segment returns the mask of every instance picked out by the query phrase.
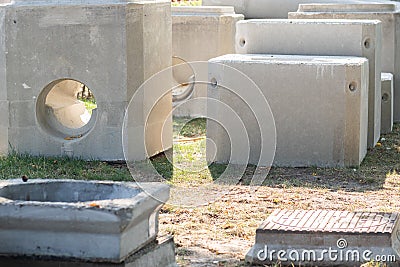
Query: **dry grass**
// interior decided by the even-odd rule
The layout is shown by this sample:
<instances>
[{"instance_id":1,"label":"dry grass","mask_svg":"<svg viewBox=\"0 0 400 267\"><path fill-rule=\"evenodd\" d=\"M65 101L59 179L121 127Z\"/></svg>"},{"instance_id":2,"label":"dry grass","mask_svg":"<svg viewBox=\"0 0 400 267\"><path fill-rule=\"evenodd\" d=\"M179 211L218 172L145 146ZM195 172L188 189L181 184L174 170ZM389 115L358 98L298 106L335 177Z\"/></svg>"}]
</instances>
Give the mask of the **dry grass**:
<instances>
[{"instance_id":1,"label":"dry grass","mask_svg":"<svg viewBox=\"0 0 400 267\"><path fill-rule=\"evenodd\" d=\"M255 192L245 185L237 185L231 192L212 204L196 208L184 208L165 206L162 210L160 217L160 229L162 233L174 234L177 247L177 256L180 266L248 266L243 261L245 255L254 242L255 231L258 226L276 208L297 209L324 209L358 211L399 211L400 204L400 125L395 125L393 133L383 136L377 147L369 151L361 167L357 169L341 168L322 169L318 168L276 168L272 169L263 186ZM379 266L374 263L368 266Z\"/></svg>"}]
</instances>

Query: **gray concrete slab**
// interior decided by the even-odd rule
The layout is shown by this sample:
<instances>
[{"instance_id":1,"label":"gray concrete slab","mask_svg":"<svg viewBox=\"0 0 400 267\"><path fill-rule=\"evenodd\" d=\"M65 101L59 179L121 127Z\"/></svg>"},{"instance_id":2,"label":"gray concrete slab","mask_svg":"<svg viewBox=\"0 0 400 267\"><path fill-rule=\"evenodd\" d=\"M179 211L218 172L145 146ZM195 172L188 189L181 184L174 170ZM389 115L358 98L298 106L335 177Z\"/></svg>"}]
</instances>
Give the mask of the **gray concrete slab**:
<instances>
[{"instance_id":1,"label":"gray concrete slab","mask_svg":"<svg viewBox=\"0 0 400 267\"><path fill-rule=\"evenodd\" d=\"M2 226L0 230L0 254L8 256L29 256L62 257L99 262L105 261L118 263L124 260L133 253L141 249L156 238L158 231L158 212L161 207L169 198L169 186L155 183L147 184L106 182L66 180L30 180L25 183L20 180L0 181L0 222Z\"/></svg>"},{"instance_id":2,"label":"gray concrete slab","mask_svg":"<svg viewBox=\"0 0 400 267\"><path fill-rule=\"evenodd\" d=\"M177 265L175 261L175 246L172 237L161 237L127 258L124 262L118 263L110 263L104 262L100 263L81 261L74 259L52 258L34 257L0 257L0 263L2 266L13 267L23 267L27 266L34 267L142 267L146 266L159 267L176 267Z\"/></svg>"},{"instance_id":3,"label":"gray concrete slab","mask_svg":"<svg viewBox=\"0 0 400 267\"><path fill-rule=\"evenodd\" d=\"M400 17L400 3L383 1L385 2L379 3L347 4L340 3L334 4L301 4L297 12L292 12L287 16L291 19L376 19L382 21L382 55L381 59L382 67L382 71L395 74L400 72L400 43L399 39ZM400 121L400 91L398 94L395 88L400 88L400 79L399 75L394 75L394 97L395 105L394 121Z\"/></svg>"},{"instance_id":4,"label":"gray concrete slab","mask_svg":"<svg viewBox=\"0 0 400 267\"><path fill-rule=\"evenodd\" d=\"M276 134L276 148L274 165L295 167L306 166L358 166L366 155L367 141L368 62L365 58L349 57L298 56L284 55L261 55L255 54L237 55L227 55L210 60L209 71L210 79L215 78L219 86L215 88L209 87L209 99L215 99L231 107L242 120L249 135L250 149L250 156L249 163L258 164L257 158L260 148L260 140L272 138L267 136L259 136L257 119L252 115L252 108L236 95L240 92L225 90L234 85L240 87L234 77L225 75L224 68L214 63L222 64L237 69L246 75L259 87L269 104L275 120ZM219 125L208 123L207 128L207 136L214 141L218 152L214 161L227 163L230 157L230 138ZM208 110L209 116L221 119L230 115L217 110ZM242 155L243 159L239 164L247 164L247 155ZM236 134L240 131L232 130L229 134ZM273 124L264 127L274 127Z\"/></svg>"},{"instance_id":5,"label":"gray concrete slab","mask_svg":"<svg viewBox=\"0 0 400 267\"><path fill-rule=\"evenodd\" d=\"M10 119L9 132L15 135L9 137L10 146L20 153L49 156L65 156L66 147L73 151L66 154L86 159L115 160L123 160L122 129L122 122L130 99L142 83L156 73L171 65L171 17L169 1L123 1L119 0L101 1L82 1L13 1L0 7L0 33L0 50L2 46L6 58L0 58L0 77L6 77L0 81L0 99L5 97L10 103ZM93 93L98 104L97 110L85 127L73 129L62 123L54 123L54 116L50 116L46 100L53 87L66 80L76 80L87 86ZM171 94L166 94L161 104L154 111L157 115L146 121L142 117L142 124L165 121L172 108ZM154 155L165 149L152 144L153 149L148 151L149 156ZM170 139L165 139L164 147L168 148L172 146L172 130ZM142 101L143 108L152 104L147 96ZM162 134L149 130L148 134L152 137ZM136 158L144 160L147 155L137 153ZM4 65L8 72L3 73Z\"/></svg>"},{"instance_id":6,"label":"gray concrete slab","mask_svg":"<svg viewBox=\"0 0 400 267\"><path fill-rule=\"evenodd\" d=\"M351 56L355 56L366 57L369 62L368 127L368 147L374 147L380 136L381 100L381 23L376 20L300 20L251 20L241 21L237 23L236 43L236 52L240 54L281 54L304 55Z\"/></svg>"},{"instance_id":7,"label":"gray concrete slab","mask_svg":"<svg viewBox=\"0 0 400 267\"><path fill-rule=\"evenodd\" d=\"M382 99L381 122L381 133L384 133L383 134L392 132L393 126L393 111L394 107L393 106L394 102L393 97L393 75L390 73L382 73L381 79L382 81L382 86L381 84L382 92Z\"/></svg>"},{"instance_id":8,"label":"gray concrete slab","mask_svg":"<svg viewBox=\"0 0 400 267\"><path fill-rule=\"evenodd\" d=\"M357 266L364 262L377 261L392 266L398 266L399 256L399 239L398 235L400 226L397 213L355 212L324 210L275 210L257 230L255 244L246 256L246 261L251 263L264 264L272 263L279 260L285 264L302 264L324 266Z\"/></svg>"}]
</instances>

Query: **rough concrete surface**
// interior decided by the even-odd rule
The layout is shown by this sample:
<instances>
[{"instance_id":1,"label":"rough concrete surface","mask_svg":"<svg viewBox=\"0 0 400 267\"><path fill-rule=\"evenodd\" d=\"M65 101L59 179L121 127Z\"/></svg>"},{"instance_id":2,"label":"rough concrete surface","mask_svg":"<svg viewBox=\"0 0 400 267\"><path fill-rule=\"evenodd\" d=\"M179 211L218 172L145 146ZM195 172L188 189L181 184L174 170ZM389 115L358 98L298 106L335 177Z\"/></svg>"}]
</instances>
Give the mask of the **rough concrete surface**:
<instances>
[{"instance_id":1,"label":"rough concrete surface","mask_svg":"<svg viewBox=\"0 0 400 267\"><path fill-rule=\"evenodd\" d=\"M385 134L391 132L393 128L393 112L394 108L393 91L394 91L393 84L393 75L390 73L382 73L382 83L381 87L382 91L382 99L381 122L381 133Z\"/></svg>"}]
</instances>

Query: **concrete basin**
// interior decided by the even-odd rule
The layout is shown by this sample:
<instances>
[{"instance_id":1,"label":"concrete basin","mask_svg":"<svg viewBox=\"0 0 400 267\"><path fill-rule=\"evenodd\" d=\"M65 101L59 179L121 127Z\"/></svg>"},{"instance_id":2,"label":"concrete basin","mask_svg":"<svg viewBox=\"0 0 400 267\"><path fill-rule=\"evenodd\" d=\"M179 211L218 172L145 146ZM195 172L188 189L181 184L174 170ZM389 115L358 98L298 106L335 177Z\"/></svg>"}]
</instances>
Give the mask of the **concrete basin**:
<instances>
[{"instance_id":1,"label":"concrete basin","mask_svg":"<svg viewBox=\"0 0 400 267\"><path fill-rule=\"evenodd\" d=\"M14 256L44 256L82 259L98 262L120 262L149 243L155 240L158 232L158 214L160 207L169 199L169 186L159 183L138 184L127 182L123 183L99 181L49 180L34 180L24 183L20 180L7 180L0 182L0 254Z\"/></svg>"}]
</instances>

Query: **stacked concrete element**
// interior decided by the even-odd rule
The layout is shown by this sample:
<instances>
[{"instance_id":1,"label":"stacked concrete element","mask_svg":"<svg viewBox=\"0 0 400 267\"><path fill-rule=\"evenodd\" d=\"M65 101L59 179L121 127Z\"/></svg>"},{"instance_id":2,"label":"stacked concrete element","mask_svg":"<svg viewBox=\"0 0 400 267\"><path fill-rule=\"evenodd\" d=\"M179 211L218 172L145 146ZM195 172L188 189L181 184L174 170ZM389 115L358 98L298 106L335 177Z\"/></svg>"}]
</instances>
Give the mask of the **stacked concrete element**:
<instances>
[{"instance_id":1,"label":"stacked concrete element","mask_svg":"<svg viewBox=\"0 0 400 267\"><path fill-rule=\"evenodd\" d=\"M184 62L207 61L211 58L235 52L235 40L236 22L244 19L243 15L235 14L233 7L223 6L182 6L178 7L172 7L172 54L183 60L177 64L188 64ZM204 108L197 105L191 105L177 109L174 115L189 116L199 114L204 114ZM200 84L195 84L192 96L194 98L207 96L207 86ZM183 68L177 67L173 72L179 72ZM189 80L181 82L182 84L189 83L192 81ZM197 73L192 73L195 78Z\"/></svg>"},{"instance_id":2,"label":"stacked concrete element","mask_svg":"<svg viewBox=\"0 0 400 267\"><path fill-rule=\"evenodd\" d=\"M394 90L393 85L393 75L390 73L382 73L381 78L382 101L381 112L381 133L386 134L384 133L389 133L392 131L393 127L393 116L394 106L393 94Z\"/></svg>"},{"instance_id":3,"label":"stacked concrete element","mask_svg":"<svg viewBox=\"0 0 400 267\"><path fill-rule=\"evenodd\" d=\"M289 13L289 18L294 19L376 19L382 21L382 55L381 59L383 72L393 73L395 78L394 85L394 121L400 121L400 76L395 74L400 73L400 3L392 2L383 2L381 3L345 4L308 4L300 5L297 12Z\"/></svg>"},{"instance_id":4,"label":"stacked concrete element","mask_svg":"<svg viewBox=\"0 0 400 267\"><path fill-rule=\"evenodd\" d=\"M397 266L400 258L400 238L399 233L400 229L399 217L397 213L356 212L317 210L310 211L300 210L275 210L261 226L257 229L256 242L246 256L246 260L251 263L263 264L272 264L279 260L284 265L294 264L299 265L326 266L359 266L364 263L373 261L383 263L387 266Z\"/></svg>"},{"instance_id":5,"label":"stacked concrete element","mask_svg":"<svg viewBox=\"0 0 400 267\"><path fill-rule=\"evenodd\" d=\"M236 52L242 54L249 54L253 53L262 54L320 55L333 56L358 56L367 58L369 63L368 126L368 147L374 147L380 136L381 101L381 23L376 20L300 20L250 20L238 22L237 26L236 43Z\"/></svg>"},{"instance_id":6,"label":"stacked concrete element","mask_svg":"<svg viewBox=\"0 0 400 267\"><path fill-rule=\"evenodd\" d=\"M58 261L72 259L83 264L90 262L120 263L125 262L133 254L144 249L151 243L155 241L158 234L158 215L160 207L169 199L169 187L165 185L156 183L146 184L126 183L76 181L70 180L40 180L24 183L19 179L0 182L1 222L2 226L0 236L3 241L0 245L0 253L4 256L15 256L14 260L29 257L56 257ZM173 248L168 255L172 255L172 262L174 262ZM0 263L6 261L11 259L0 258ZM165 262L158 262L159 267Z\"/></svg>"},{"instance_id":7,"label":"stacked concrete element","mask_svg":"<svg viewBox=\"0 0 400 267\"><path fill-rule=\"evenodd\" d=\"M209 99L216 99L229 106L236 112L243 122L249 134L250 150L250 164L259 164L253 160L259 148L260 139L272 138L268 136L260 136L253 130L258 128L258 121L251 115L252 111L243 100L238 97L237 93L226 90L235 78L227 76L222 68L214 68L214 63L223 64L241 71L257 84L266 98L271 108L275 121L277 138L274 165L291 167L312 166L328 167L337 166L358 166L366 155L367 147L368 105L368 59L357 57L334 57L279 55L259 55L255 54L237 55L227 55L210 60L209 78L215 80L219 86L209 88ZM225 134L223 128L217 124L208 123L207 128L207 137L215 141L217 152L215 158L215 162L227 162L230 154L229 147L229 140L233 138ZM215 114L208 114L218 119L228 115L216 109ZM233 134L239 131L229 131ZM244 165L248 162L239 162Z\"/></svg>"},{"instance_id":8,"label":"stacked concrete element","mask_svg":"<svg viewBox=\"0 0 400 267\"><path fill-rule=\"evenodd\" d=\"M288 17L288 12L293 12L297 10L299 4L306 3L359 3L361 2L372 3L370 2L377 3L382 1L370 1L366 0L362 1L358 0L283 0L279 1L271 0L203 0L201 5L208 6L233 6L236 13L243 14L248 19L272 19L276 18L283 19Z\"/></svg>"},{"instance_id":9,"label":"stacked concrete element","mask_svg":"<svg viewBox=\"0 0 400 267\"><path fill-rule=\"evenodd\" d=\"M2 131L1 146L3 154L7 152L6 144L19 153L53 156L68 155L87 159L118 160L123 159L122 126L125 110L130 99L140 85L148 78L171 64L171 17L169 1L126 1L111 0L95 2L69 1L15 1L0 6L1 33L0 42L1 86L1 111L8 109L11 116L2 118L1 126L8 129L8 135ZM51 97L54 92L60 91L73 96L75 88L67 85L70 80L79 82L91 89L97 101L97 109L86 126L78 128L71 127L58 120L54 107L58 105L57 98ZM154 121L145 122L151 124L163 124L171 109L171 94L166 94L163 104L156 107ZM161 140L161 133L155 126L151 136ZM154 155L162 150L161 146L153 147L147 153ZM76 109L71 108L73 116L80 116ZM147 99L143 98L143 106L148 105ZM146 156L142 154L136 157L143 160ZM165 146L171 146L173 140L169 140ZM54 104L50 99L57 100ZM54 123L54 117L59 123ZM172 125L169 120L166 125Z\"/></svg>"}]
</instances>

